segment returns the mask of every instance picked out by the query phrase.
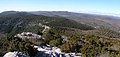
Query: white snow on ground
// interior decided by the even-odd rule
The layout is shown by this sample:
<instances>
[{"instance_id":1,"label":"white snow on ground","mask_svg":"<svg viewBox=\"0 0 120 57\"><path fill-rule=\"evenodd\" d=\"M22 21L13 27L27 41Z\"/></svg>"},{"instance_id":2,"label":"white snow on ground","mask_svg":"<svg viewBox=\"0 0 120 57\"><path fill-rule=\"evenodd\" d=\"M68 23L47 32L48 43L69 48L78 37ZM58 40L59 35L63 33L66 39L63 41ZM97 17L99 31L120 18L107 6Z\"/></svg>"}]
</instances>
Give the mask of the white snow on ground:
<instances>
[{"instance_id":1,"label":"white snow on ground","mask_svg":"<svg viewBox=\"0 0 120 57\"><path fill-rule=\"evenodd\" d=\"M35 46L34 45L35 49L36 47L39 52L37 53L36 57L41 57L39 56L43 57L45 56L46 57L60 57L61 50L59 48L55 47L42 46Z\"/></svg>"},{"instance_id":2,"label":"white snow on ground","mask_svg":"<svg viewBox=\"0 0 120 57\"><path fill-rule=\"evenodd\" d=\"M10 52L6 53L3 57L30 57L26 55L21 53L22 52Z\"/></svg>"},{"instance_id":3,"label":"white snow on ground","mask_svg":"<svg viewBox=\"0 0 120 57\"><path fill-rule=\"evenodd\" d=\"M41 38L41 35L38 35L34 33L30 32L23 32L20 34L15 35L15 37L19 37L20 38L25 39L28 38L26 39L33 38Z\"/></svg>"},{"instance_id":4,"label":"white snow on ground","mask_svg":"<svg viewBox=\"0 0 120 57\"><path fill-rule=\"evenodd\" d=\"M40 26L45 28L43 29L42 33L47 33L45 32L49 31L50 27L42 24L40 22L39 25ZM50 22L46 22L44 23L48 23Z\"/></svg>"},{"instance_id":5,"label":"white snow on ground","mask_svg":"<svg viewBox=\"0 0 120 57\"><path fill-rule=\"evenodd\" d=\"M45 32L49 31L50 27L45 25L43 25L41 26L45 28L43 29L42 33L47 33Z\"/></svg>"},{"instance_id":6,"label":"white snow on ground","mask_svg":"<svg viewBox=\"0 0 120 57\"><path fill-rule=\"evenodd\" d=\"M41 38L41 35L36 34L31 32L23 32L21 33L16 35L13 37L18 37L24 39L25 39L28 38L26 39L33 38ZM47 33L45 32L49 31L50 27L45 25L42 25L40 22L39 25L40 26L45 28L43 29L42 33Z\"/></svg>"},{"instance_id":7,"label":"white snow on ground","mask_svg":"<svg viewBox=\"0 0 120 57\"><path fill-rule=\"evenodd\" d=\"M81 57L81 52L80 54L79 52L80 55L76 55L75 53L67 53L61 52L60 48L55 47L43 46L34 46L35 49L36 47L39 52L34 56L37 57ZM10 52L6 53L3 57L31 57L24 54L21 53L23 52Z\"/></svg>"},{"instance_id":8,"label":"white snow on ground","mask_svg":"<svg viewBox=\"0 0 120 57\"><path fill-rule=\"evenodd\" d=\"M35 49L36 47L38 51L45 51L43 52L50 53L48 52L52 53L56 53L60 54L61 52L60 48L54 47L41 46L34 46Z\"/></svg>"},{"instance_id":9,"label":"white snow on ground","mask_svg":"<svg viewBox=\"0 0 120 57\"><path fill-rule=\"evenodd\" d=\"M81 57L81 52L80 55L76 55L75 53L67 53L61 52L61 49L57 47L53 47L45 46L34 46L35 49L36 47L38 51L39 51L36 56L37 57Z\"/></svg>"}]
</instances>

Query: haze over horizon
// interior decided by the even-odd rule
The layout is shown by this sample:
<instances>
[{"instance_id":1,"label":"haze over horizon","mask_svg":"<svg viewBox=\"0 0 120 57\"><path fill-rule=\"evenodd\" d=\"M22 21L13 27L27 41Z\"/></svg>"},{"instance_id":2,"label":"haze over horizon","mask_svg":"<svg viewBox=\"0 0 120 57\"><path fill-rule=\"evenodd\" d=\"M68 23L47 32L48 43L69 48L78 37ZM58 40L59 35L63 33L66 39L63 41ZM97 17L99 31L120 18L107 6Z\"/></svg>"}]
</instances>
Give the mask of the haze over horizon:
<instances>
[{"instance_id":1,"label":"haze over horizon","mask_svg":"<svg viewBox=\"0 0 120 57\"><path fill-rule=\"evenodd\" d=\"M118 0L33 0L35 1L31 0L1 0L0 3L0 12L7 11L68 11L72 12L85 13L100 14L104 15L108 15L119 16L120 18L119 14L120 16L120 9L119 7L120 3L119 3L120 1Z\"/></svg>"}]
</instances>

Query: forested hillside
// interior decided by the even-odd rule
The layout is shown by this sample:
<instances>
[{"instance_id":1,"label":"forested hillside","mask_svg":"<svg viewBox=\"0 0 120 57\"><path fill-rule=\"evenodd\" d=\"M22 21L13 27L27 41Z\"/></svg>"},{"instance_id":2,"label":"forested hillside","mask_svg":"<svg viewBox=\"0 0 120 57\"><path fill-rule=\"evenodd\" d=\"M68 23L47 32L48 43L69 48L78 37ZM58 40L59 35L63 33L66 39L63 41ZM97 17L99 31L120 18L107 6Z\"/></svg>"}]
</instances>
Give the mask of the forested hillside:
<instances>
[{"instance_id":1,"label":"forested hillside","mask_svg":"<svg viewBox=\"0 0 120 57\"><path fill-rule=\"evenodd\" d=\"M51 17L40 15L36 15L30 14L23 12L12 12L14 13L9 12L5 13L7 12L3 12L2 14L1 12L0 19L0 32L3 32L8 33L18 31L16 32L23 31L26 29L28 30L29 28L34 27L35 29L36 25L38 28L40 23L44 25L47 25L52 27L56 26L61 27L75 28L83 30L87 30L94 29L90 26L88 26L84 24L78 23L72 20L67 19L62 17Z\"/></svg>"},{"instance_id":2,"label":"forested hillside","mask_svg":"<svg viewBox=\"0 0 120 57\"><path fill-rule=\"evenodd\" d=\"M15 47L11 47L14 45L12 43L16 43L15 45L18 45L17 42L17 41L21 43L21 44L25 44L23 43L22 42L22 41L18 39L16 39L13 37L15 35L22 32L26 32L41 33L43 29L44 28L40 25L43 24L41 25L46 25L52 28L58 27L59 28L66 28L70 29L68 28L74 29L87 30L91 30L95 29L91 26L86 25L84 24L78 23L75 21L71 20L61 17L50 17L41 15L37 15L29 14L25 12L17 12L11 11L7 12L4 12L0 14L0 33L1 37L0 40L1 38L0 44L1 42L0 47L1 45L0 51L1 49L0 53L2 57L7 51L8 51L12 49L11 48L15 48L13 49L12 50L16 50ZM7 44L10 43L12 44ZM9 47L10 49L7 48ZM33 40L32 42L34 42ZM15 42L14 41L15 39ZM28 43L29 45L29 42Z\"/></svg>"},{"instance_id":3,"label":"forested hillside","mask_svg":"<svg viewBox=\"0 0 120 57\"><path fill-rule=\"evenodd\" d=\"M118 31L120 27L119 23L120 25L120 17L110 16L104 15L100 15L85 13L79 13L64 11L36 11L34 12L30 12L30 13L38 15L52 16L59 16L64 17L69 19L74 20L80 23L86 24L96 27L96 28L101 27L105 27L112 30Z\"/></svg>"},{"instance_id":4,"label":"forested hillside","mask_svg":"<svg viewBox=\"0 0 120 57\"><path fill-rule=\"evenodd\" d=\"M49 45L52 47L58 47L63 51L61 52L69 53L73 53L71 52L78 53L82 53L82 57L102 57L100 56L109 57L119 57L120 55L120 33L115 31L111 29L109 29L109 25L107 28L103 26L99 27L94 26L87 24L78 22L73 19L72 20L68 18L62 17L57 15L57 16L36 15L25 12L21 12L9 11L8 12L4 12L0 14L0 32L3 37L0 37L0 57L2 57L6 52L13 51L18 51L23 52L23 53L32 57L36 56L35 55L38 51L34 48L33 47L34 45L41 46L45 46ZM13 37L19 33L23 33L21 32L30 32L35 33L42 36L40 37L42 38L36 38L24 39L24 40L18 37ZM50 28L46 33L42 33L43 28L42 25L49 26ZM86 21L89 21L89 19L86 19ZM100 25L104 25L102 24L100 23ZM32 34L28 35L31 36L31 35ZM92 16L91 17L92 19Z\"/></svg>"}]
</instances>

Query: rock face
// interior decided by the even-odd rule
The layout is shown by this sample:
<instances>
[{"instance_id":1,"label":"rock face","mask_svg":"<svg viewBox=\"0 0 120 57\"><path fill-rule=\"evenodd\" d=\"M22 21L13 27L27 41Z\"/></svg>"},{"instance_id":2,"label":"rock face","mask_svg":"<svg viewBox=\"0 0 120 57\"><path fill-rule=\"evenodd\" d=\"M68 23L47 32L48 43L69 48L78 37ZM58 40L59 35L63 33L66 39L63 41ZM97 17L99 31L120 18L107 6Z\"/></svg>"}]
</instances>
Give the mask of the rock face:
<instances>
[{"instance_id":1,"label":"rock face","mask_svg":"<svg viewBox=\"0 0 120 57\"><path fill-rule=\"evenodd\" d=\"M10 52L6 53L3 57L31 57L24 54L21 52Z\"/></svg>"}]
</instances>

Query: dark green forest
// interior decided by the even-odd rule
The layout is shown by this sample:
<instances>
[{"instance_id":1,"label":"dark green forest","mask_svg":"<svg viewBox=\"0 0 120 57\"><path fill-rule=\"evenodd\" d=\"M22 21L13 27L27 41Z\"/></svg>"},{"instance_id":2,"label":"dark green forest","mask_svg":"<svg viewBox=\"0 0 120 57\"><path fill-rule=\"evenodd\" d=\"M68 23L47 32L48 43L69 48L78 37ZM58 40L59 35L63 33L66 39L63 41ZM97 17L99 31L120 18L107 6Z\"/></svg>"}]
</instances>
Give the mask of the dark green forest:
<instances>
[{"instance_id":1,"label":"dark green forest","mask_svg":"<svg viewBox=\"0 0 120 57\"><path fill-rule=\"evenodd\" d=\"M16 12L18 13L4 15L0 15L0 31L2 35L1 34L0 41L0 57L1 57L6 53L10 51L18 51L23 52L23 53L32 57L38 52L35 48L32 47L35 45L42 46L48 44L51 46L55 46L60 48L62 51L67 53L71 52L82 53L82 57L95 57L99 56L112 57L120 57L120 50L119 52L120 46L120 33L117 32L104 27L96 28L95 28L92 26L86 24L82 24L77 22L73 20L70 20L66 18L58 16L51 17L40 15L29 14L24 12ZM48 26L52 28L41 36L43 37L41 38L28 39L22 40L21 38L15 37L13 36L15 35L22 32L32 32L37 34L41 34L44 28L39 25L40 23ZM41 39L44 38L46 39ZM64 40L65 39L67 40Z\"/></svg>"}]
</instances>

